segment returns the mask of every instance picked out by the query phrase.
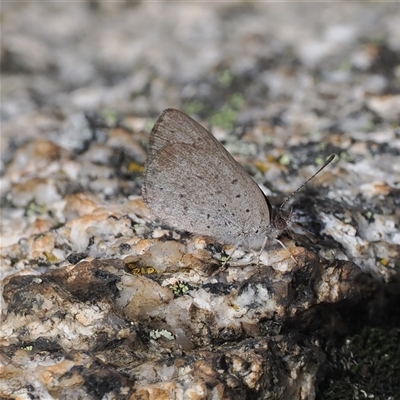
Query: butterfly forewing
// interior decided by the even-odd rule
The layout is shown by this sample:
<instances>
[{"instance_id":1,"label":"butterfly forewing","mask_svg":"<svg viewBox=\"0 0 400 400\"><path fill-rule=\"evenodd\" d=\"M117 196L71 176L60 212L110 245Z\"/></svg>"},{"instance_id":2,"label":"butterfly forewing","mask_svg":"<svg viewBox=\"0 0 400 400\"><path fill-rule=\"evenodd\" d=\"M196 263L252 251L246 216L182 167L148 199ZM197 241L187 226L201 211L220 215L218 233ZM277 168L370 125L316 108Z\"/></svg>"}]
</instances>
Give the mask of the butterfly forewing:
<instances>
[{"instance_id":1,"label":"butterfly forewing","mask_svg":"<svg viewBox=\"0 0 400 400\"><path fill-rule=\"evenodd\" d=\"M161 115L151 133L148 158L146 168L143 191L145 199L151 211L163 222L178 229L209 236L224 244L242 244L247 242L249 237L260 236L256 247L260 247L270 220L269 206L259 187L209 131L185 114L175 110L167 109Z\"/></svg>"},{"instance_id":2,"label":"butterfly forewing","mask_svg":"<svg viewBox=\"0 0 400 400\"><path fill-rule=\"evenodd\" d=\"M162 149L172 144L198 144L202 143L204 147L212 149L214 144L222 146L212 134L202 126L186 114L178 110L172 109L165 109L156 122L151 132L148 153L147 163L151 162L157 153Z\"/></svg>"}]
</instances>

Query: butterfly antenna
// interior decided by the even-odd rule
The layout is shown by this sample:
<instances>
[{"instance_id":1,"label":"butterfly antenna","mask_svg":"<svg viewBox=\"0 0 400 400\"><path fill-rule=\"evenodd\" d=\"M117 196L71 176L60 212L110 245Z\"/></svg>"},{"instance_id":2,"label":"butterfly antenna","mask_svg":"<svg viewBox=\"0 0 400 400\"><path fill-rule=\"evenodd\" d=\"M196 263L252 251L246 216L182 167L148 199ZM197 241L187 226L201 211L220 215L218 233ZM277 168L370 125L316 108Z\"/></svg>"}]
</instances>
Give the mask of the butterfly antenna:
<instances>
[{"instance_id":1,"label":"butterfly antenna","mask_svg":"<svg viewBox=\"0 0 400 400\"><path fill-rule=\"evenodd\" d=\"M318 170L317 172L316 172L308 179L298 188L287 197L282 204L279 209L279 210L283 210L284 207L293 196L298 192L309 182L317 175L327 166L335 159L336 155L337 154L332 154L326 161Z\"/></svg>"}]
</instances>

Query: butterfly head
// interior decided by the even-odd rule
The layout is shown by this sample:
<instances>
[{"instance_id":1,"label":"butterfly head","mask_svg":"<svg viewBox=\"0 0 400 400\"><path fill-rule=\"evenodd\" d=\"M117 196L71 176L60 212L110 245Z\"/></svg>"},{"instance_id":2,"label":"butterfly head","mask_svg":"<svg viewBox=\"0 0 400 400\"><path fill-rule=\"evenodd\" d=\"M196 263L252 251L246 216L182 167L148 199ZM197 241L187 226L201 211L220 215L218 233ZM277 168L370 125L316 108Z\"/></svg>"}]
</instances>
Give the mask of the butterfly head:
<instances>
[{"instance_id":1,"label":"butterfly head","mask_svg":"<svg viewBox=\"0 0 400 400\"><path fill-rule=\"evenodd\" d=\"M293 223L292 218L292 211L287 212L281 208L272 208L272 214L271 223L274 228L276 232L282 232L288 229L290 229Z\"/></svg>"}]
</instances>

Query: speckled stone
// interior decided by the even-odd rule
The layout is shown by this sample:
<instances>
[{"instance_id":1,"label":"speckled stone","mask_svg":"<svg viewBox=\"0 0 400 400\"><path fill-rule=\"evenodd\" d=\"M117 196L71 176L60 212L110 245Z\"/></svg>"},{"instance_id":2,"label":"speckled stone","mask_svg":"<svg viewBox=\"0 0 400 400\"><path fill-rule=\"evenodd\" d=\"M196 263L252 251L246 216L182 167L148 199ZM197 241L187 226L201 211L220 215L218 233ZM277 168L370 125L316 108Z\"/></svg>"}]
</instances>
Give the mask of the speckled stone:
<instances>
[{"instance_id":1,"label":"speckled stone","mask_svg":"<svg viewBox=\"0 0 400 400\"><path fill-rule=\"evenodd\" d=\"M339 354L340 340L352 331L381 323L386 316L397 330L394 298L400 291L400 136L399 132L400 18L398 4L236 3L194 4L111 2L94 1L67 7L63 4L32 2L22 8L10 2L2 4L2 130L0 144L0 262L2 283L0 341L0 398L16 400L37 399L301 399L329 398L320 383L332 383L334 360L329 353L329 345ZM254 178L275 206L304 182L332 152L339 157L290 201L296 228L280 237L285 247L271 245L260 255L237 248L227 266L221 266L234 248L159 225L142 201L140 189L149 131L158 114L167 106L184 110L210 129ZM352 396L383 398L395 394L377 368L368 380L378 379L387 386L387 394L355 373L341 380L352 384ZM352 355L354 363L364 363L356 353Z\"/></svg>"}]
</instances>

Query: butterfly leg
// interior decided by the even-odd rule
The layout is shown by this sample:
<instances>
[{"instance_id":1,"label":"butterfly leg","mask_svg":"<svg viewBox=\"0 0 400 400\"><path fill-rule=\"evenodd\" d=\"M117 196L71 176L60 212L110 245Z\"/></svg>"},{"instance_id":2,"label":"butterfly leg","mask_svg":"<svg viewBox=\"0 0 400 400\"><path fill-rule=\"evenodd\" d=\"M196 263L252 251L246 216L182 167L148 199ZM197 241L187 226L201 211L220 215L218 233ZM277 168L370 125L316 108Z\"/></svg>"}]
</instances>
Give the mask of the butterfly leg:
<instances>
[{"instance_id":1,"label":"butterfly leg","mask_svg":"<svg viewBox=\"0 0 400 400\"><path fill-rule=\"evenodd\" d=\"M298 264L297 260L296 260L288 249L284 244L283 242L278 239L275 238L274 240L278 242L289 254L293 261L297 264Z\"/></svg>"},{"instance_id":2,"label":"butterfly leg","mask_svg":"<svg viewBox=\"0 0 400 400\"><path fill-rule=\"evenodd\" d=\"M268 242L268 238L266 235L265 238L263 242L262 246L258 254L257 261L257 266L259 266L260 262L261 255L265 249Z\"/></svg>"},{"instance_id":3,"label":"butterfly leg","mask_svg":"<svg viewBox=\"0 0 400 400\"><path fill-rule=\"evenodd\" d=\"M221 269L225 269L228 263L231 259L236 250L239 248L240 244L239 245L235 245L234 249L233 250L229 256L228 254L228 256L222 265Z\"/></svg>"}]
</instances>

